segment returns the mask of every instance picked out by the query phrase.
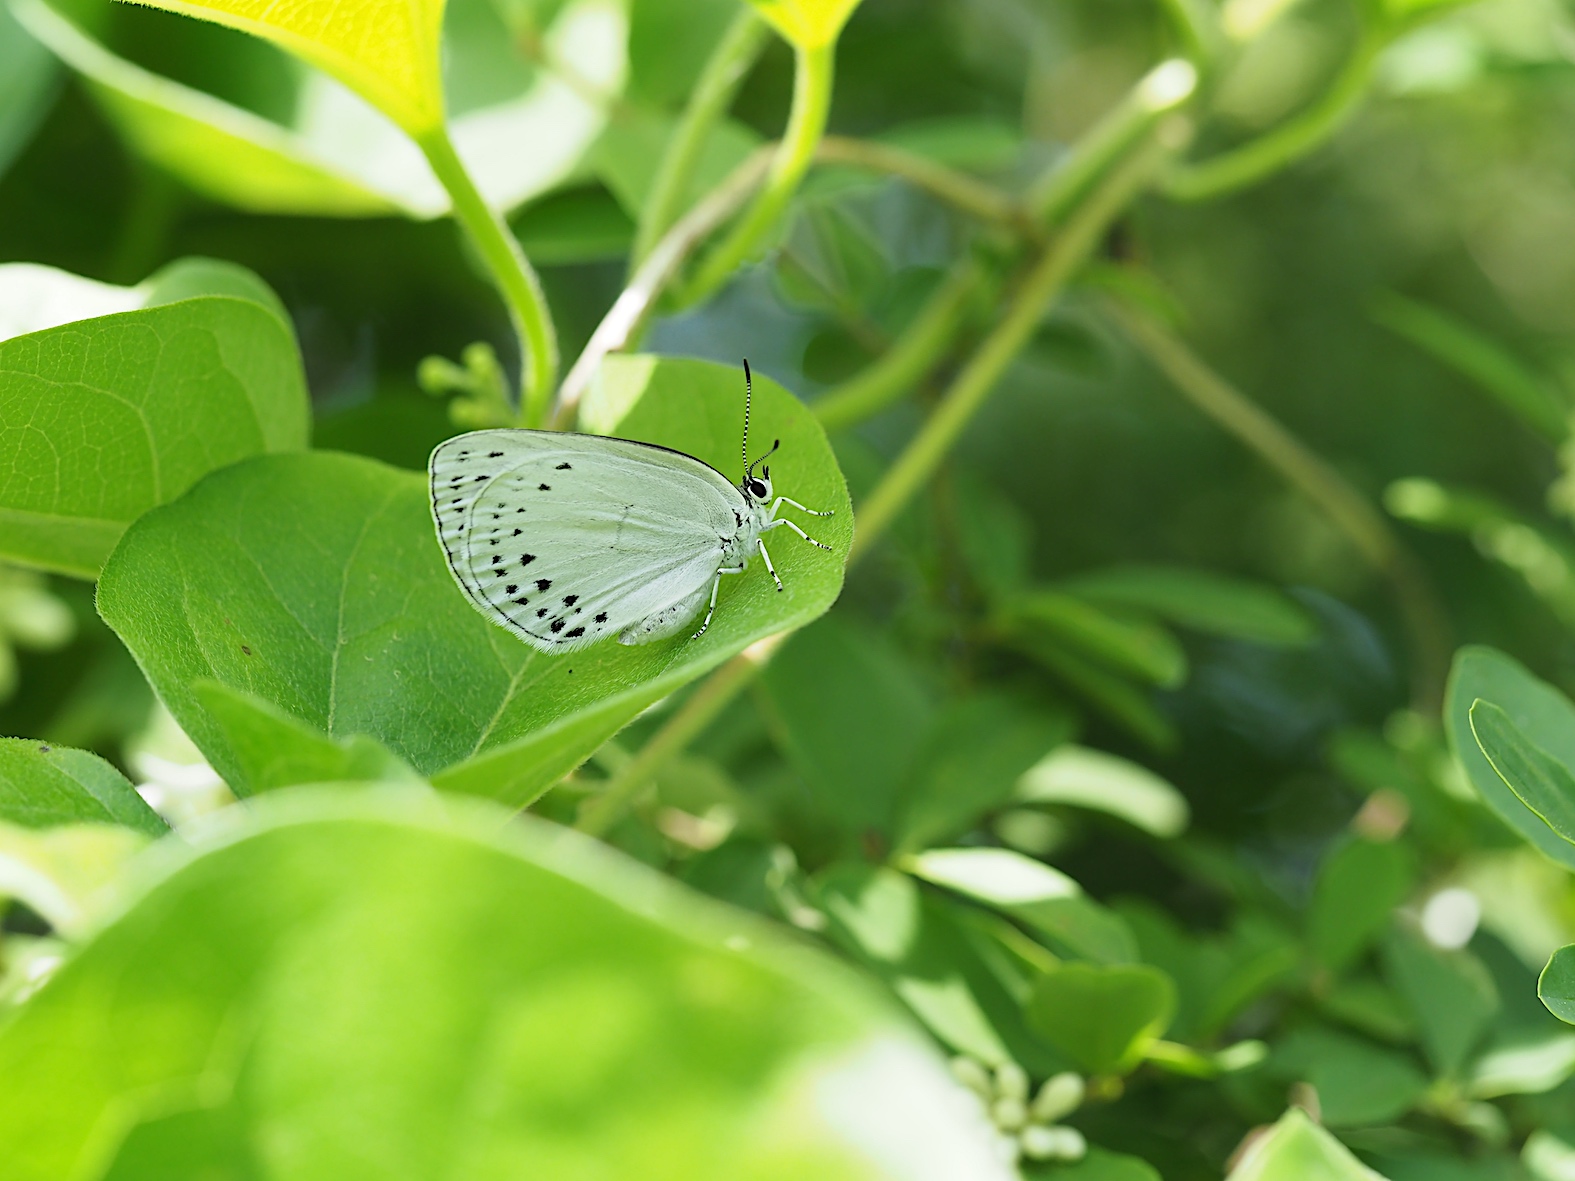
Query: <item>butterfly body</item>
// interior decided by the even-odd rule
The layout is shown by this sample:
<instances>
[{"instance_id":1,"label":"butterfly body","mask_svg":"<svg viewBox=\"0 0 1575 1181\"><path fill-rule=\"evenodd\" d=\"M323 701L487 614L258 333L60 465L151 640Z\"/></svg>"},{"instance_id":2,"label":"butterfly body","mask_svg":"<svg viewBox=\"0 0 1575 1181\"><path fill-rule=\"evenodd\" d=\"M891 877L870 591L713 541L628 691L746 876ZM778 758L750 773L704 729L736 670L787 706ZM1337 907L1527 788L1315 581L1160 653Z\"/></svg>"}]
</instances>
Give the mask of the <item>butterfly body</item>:
<instances>
[{"instance_id":1,"label":"butterfly body","mask_svg":"<svg viewBox=\"0 0 1575 1181\"><path fill-rule=\"evenodd\" d=\"M623 439L546 431L502 429L473 432L444 442L433 453L430 464L433 518L452 574L478 610L538 649L553 653L573 652L614 635L625 644L652 642L683 631L709 600L713 609L722 576L742 572L757 551L776 578L761 538L770 529L791 523L775 515L785 497L772 504L770 483L748 472L738 486L699 459L676 451Z\"/></svg>"}]
</instances>

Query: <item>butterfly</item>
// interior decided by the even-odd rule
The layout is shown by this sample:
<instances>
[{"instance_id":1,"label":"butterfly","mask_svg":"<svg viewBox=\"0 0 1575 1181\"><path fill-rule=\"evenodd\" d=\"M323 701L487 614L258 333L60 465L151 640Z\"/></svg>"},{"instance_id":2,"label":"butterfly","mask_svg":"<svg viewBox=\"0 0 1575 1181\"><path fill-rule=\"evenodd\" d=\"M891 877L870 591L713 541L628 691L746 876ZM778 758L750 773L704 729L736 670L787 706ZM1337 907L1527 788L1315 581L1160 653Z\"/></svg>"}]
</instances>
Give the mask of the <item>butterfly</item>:
<instances>
[{"instance_id":1,"label":"butterfly","mask_svg":"<svg viewBox=\"0 0 1575 1181\"><path fill-rule=\"evenodd\" d=\"M762 534L784 526L815 547L830 549L778 512L785 505L815 516L831 516L774 493L766 461L781 443L751 463L747 456L752 377L746 360L742 480L736 485L709 464L680 451L620 438L524 429L482 430L451 438L434 449L429 464L432 514L451 574L479 612L543 652L564 655L615 635L622 644L648 643L682 632L704 606L706 616L691 638L703 636L712 620L722 577L743 573L757 550L778 591L783 589Z\"/></svg>"}]
</instances>

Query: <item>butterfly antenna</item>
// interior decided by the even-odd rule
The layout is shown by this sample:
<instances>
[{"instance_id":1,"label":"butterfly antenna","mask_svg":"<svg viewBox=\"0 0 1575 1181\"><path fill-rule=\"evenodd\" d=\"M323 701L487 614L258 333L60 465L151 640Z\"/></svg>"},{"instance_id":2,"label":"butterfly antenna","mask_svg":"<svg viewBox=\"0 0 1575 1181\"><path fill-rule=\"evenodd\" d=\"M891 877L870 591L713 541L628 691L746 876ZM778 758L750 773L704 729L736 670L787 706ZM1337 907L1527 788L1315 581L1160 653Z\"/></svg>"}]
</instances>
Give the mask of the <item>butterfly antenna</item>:
<instances>
[{"instance_id":1,"label":"butterfly antenna","mask_svg":"<svg viewBox=\"0 0 1575 1181\"><path fill-rule=\"evenodd\" d=\"M744 358L743 363L746 379L746 401L741 452L744 465L746 478L749 474L748 455L748 438L750 411L752 399L752 376L748 360Z\"/></svg>"}]
</instances>

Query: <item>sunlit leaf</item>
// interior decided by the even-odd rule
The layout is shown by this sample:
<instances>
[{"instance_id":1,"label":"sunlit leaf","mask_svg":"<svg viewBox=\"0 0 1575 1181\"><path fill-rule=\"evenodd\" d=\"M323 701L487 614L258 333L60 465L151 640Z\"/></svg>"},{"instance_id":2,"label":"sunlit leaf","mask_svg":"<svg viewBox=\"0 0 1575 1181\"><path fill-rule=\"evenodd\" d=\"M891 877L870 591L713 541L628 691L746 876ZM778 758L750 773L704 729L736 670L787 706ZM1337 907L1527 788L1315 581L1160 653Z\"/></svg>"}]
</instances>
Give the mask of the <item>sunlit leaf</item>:
<instances>
[{"instance_id":1,"label":"sunlit leaf","mask_svg":"<svg viewBox=\"0 0 1575 1181\"><path fill-rule=\"evenodd\" d=\"M1050 753L1021 776L1014 797L1024 802L1068 805L1105 812L1119 817L1159 838L1176 837L1187 828L1190 812L1186 799L1173 785L1142 766L1122 758L1077 745L1066 745Z\"/></svg>"},{"instance_id":2,"label":"sunlit leaf","mask_svg":"<svg viewBox=\"0 0 1575 1181\"><path fill-rule=\"evenodd\" d=\"M1310 1120L1300 1108L1291 1108L1266 1134L1252 1144L1229 1176L1229 1181L1386 1181L1383 1177L1365 1166L1333 1136Z\"/></svg>"},{"instance_id":3,"label":"sunlit leaf","mask_svg":"<svg viewBox=\"0 0 1575 1181\"><path fill-rule=\"evenodd\" d=\"M858 5L859 0L750 0L764 18L772 24L786 40L801 49L815 49L831 45L838 37L843 27Z\"/></svg>"},{"instance_id":4,"label":"sunlit leaf","mask_svg":"<svg viewBox=\"0 0 1575 1181\"><path fill-rule=\"evenodd\" d=\"M34 740L0 738L0 821L23 828L42 829L71 824L116 824L155 837L167 831L167 826L139 796L129 781L109 763L94 754Z\"/></svg>"}]
</instances>

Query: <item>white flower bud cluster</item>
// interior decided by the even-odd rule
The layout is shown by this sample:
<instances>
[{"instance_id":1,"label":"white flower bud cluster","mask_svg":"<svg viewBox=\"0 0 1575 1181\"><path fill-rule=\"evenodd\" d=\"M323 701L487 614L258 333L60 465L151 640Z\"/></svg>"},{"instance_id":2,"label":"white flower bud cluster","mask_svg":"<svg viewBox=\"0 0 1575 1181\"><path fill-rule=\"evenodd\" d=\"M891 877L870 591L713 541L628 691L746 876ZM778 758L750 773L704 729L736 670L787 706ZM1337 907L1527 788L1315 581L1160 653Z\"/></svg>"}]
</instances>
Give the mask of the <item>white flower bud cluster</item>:
<instances>
[{"instance_id":1,"label":"white flower bud cluster","mask_svg":"<svg viewBox=\"0 0 1575 1181\"><path fill-rule=\"evenodd\" d=\"M1088 1149L1083 1135L1074 1128L1059 1125L1055 1122L1074 1112L1083 1102L1085 1091L1084 1079L1072 1072L1061 1073L1046 1080L1030 1101L1030 1081L1024 1069L1008 1059L992 1070L972 1057L958 1056L951 1061L954 1077L979 1098L1001 1138L1002 1156L1014 1163L1017 1159L1074 1161L1082 1158Z\"/></svg>"}]
</instances>

